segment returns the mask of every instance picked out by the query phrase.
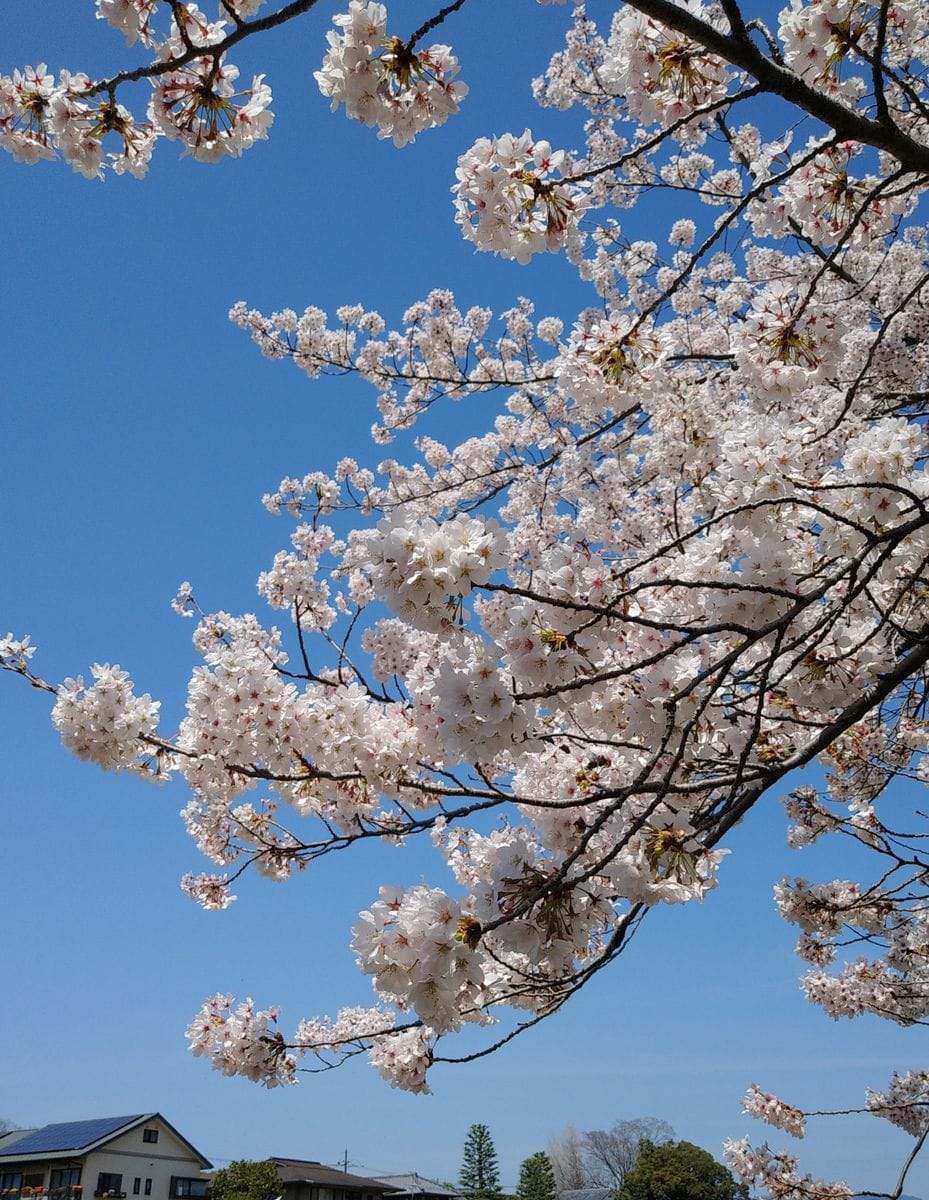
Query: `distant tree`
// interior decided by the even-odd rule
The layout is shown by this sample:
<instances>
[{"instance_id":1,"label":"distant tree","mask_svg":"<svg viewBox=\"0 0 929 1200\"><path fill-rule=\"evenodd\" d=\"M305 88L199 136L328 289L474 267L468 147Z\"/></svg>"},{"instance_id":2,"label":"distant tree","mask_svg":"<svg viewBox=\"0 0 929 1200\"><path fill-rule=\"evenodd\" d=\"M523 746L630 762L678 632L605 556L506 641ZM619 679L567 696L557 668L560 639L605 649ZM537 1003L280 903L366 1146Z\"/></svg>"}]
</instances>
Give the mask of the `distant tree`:
<instances>
[{"instance_id":1,"label":"distant tree","mask_svg":"<svg viewBox=\"0 0 929 1200\"><path fill-rule=\"evenodd\" d=\"M598 1187L621 1187L628 1172L636 1163L640 1145L645 1140L658 1144L674 1140L674 1130L667 1121L652 1116L625 1120L616 1120L608 1129L579 1132L572 1123L550 1140L548 1150L559 1191Z\"/></svg>"},{"instance_id":2,"label":"distant tree","mask_svg":"<svg viewBox=\"0 0 929 1200\"><path fill-rule=\"evenodd\" d=\"M0 1117L0 1136L20 1128L19 1124L5 1117Z\"/></svg>"},{"instance_id":3,"label":"distant tree","mask_svg":"<svg viewBox=\"0 0 929 1200\"><path fill-rule=\"evenodd\" d=\"M519 1182L516 1193L518 1200L556 1200L557 1188L553 1166L548 1154L543 1151L535 1154L523 1161L520 1168Z\"/></svg>"},{"instance_id":4,"label":"distant tree","mask_svg":"<svg viewBox=\"0 0 929 1200\"><path fill-rule=\"evenodd\" d=\"M582 1151L590 1183L594 1185L621 1187L638 1160L642 1143L646 1141L657 1145L673 1141L675 1129L666 1121L652 1116L627 1120L616 1120L609 1129L586 1131L582 1138Z\"/></svg>"},{"instance_id":5,"label":"distant tree","mask_svg":"<svg viewBox=\"0 0 929 1200\"><path fill-rule=\"evenodd\" d=\"M496 1151L488 1128L482 1124L473 1124L469 1129L464 1146L462 1167L459 1177L459 1185L464 1192L475 1200L493 1200L500 1195L501 1189Z\"/></svg>"},{"instance_id":6,"label":"distant tree","mask_svg":"<svg viewBox=\"0 0 929 1200\"><path fill-rule=\"evenodd\" d=\"M747 1185L735 1181L727 1168L715 1160L708 1152L686 1141L657 1144L645 1139L641 1144L637 1161L616 1193L616 1200L738 1200L747 1200L749 1193Z\"/></svg>"},{"instance_id":7,"label":"distant tree","mask_svg":"<svg viewBox=\"0 0 929 1200\"><path fill-rule=\"evenodd\" d=\"M576 1190L586 1187L589 1181L588 1172L584 1160L582 1137L574 1124L570 1123L562 1131L551 1138L548 1145L548 1155L553 1167L557 1191Z\"/></svg>"},{"instance_id":8,"label":"distant tree","mask_svg":"<svg viewBox=\"0 0 929 1200\"><path fill-rule=\"evenodd\" d=\"M283 1192L275 1164L267 1160L263 1161L236 1160L215 1174L210 1185L211 1200L273 1200Z\"/></svg>"}]
</instances>

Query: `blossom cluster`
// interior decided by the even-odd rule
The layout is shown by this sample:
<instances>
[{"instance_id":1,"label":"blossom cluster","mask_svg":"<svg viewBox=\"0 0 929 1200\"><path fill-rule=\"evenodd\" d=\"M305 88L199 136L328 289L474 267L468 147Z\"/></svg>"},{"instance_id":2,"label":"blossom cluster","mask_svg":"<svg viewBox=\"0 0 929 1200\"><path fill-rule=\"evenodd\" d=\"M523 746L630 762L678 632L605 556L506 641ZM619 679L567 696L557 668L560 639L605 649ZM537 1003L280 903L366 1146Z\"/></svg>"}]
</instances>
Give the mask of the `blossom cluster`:
<instances>
[{"instance_id":1,"label":"blossom cluster","mask_svg":"<svg viewBox=\"0 0 929 1200\"><path fill-rule=\"evenodd\" d=\"M628 6L623 6L615 14L600 76L611 94L623 97L630 115L644 126L655 124L668 126L692 115L695 111L719 101L728 93L729 69L723 61L696 42ZM710 10L698 0L688 0L683 7L706 20Z\"/></svg>"},{"instance_id":2,"label":"blossom cluster","mask_svg":"<svg viewBox=\"0 0 929 1200\"><path fill-rule=\"evenodd\" d=\"M796 1107L761 1089L756 1085L752 1084L742 1101L742 1108L748 1115L761 1120L777 1128L781 1128L796 1137L802 1138L805 1133L805 1117L802 1111Z\"/></svg>"},{"instance_id":3,"label":"blossom cluster","mask_svg":"<svg viewBox=\"0 0 929 1200\"><path fill-rule=\"evenodd\" d=\"M558 384L574 402L577 417L596 418L606 413L622 411L624 407L640 401L655 384L659 385L664 378L661 363L664 353L660 332L638 319L633 312L614 311L593 321L576 325L561 354L557 369Z\"/></svg>"},{"instance_id":4,"label":"blossom cluster","mask_svg":"<svg viewBox=\"0 0 929 1200\"><path fill-rule=\"evenodd\" d=\"M28 661L35 653L36 647L31 644L31 640L28 636L21 638L16 637L10 632L4 637L0 638L0 665L13 670L25 669Z\"/></svg>"},{"instance_id":5,"label":"blossom cluster","mask_svg":"<svg viewBox=\"0 0 929 1200\"><path fill-rule=\"evenodd\" d=\"M255 76L249 88L237 90L238 67L204 56L158 78L149 107L150 118L159 131L170 140L179 140L187 152L200 161L215 162L226 156L238 157L257 141L266 138L273 119L270 109L271 92L262 75Z\"/></svg>"},{"instance_id":6,"label":"blossom cluster","mask_svg":"<svg viewBox=\"0 0 929 1200\"><path fill-rule=\"evenodd\" d=\"M314 73L321 93L330 98L332 111L344 104L347 116L377 128L379 138L390 137L398 148L414 140L419 132L442 124L457 110L468 89L466 85L456 79L459 64L448 46L437 44L425 49L414 48L397 36L387 36L387 10L382 3L350 0L349 11L332 18L337 29L327 34L329 46L320 70Z\"/></svg>"},{"instance_id":7,"label":"blossom cluster","mask_svg":"<svg viewBox=\"0 0 929 1200\"><path fill-rule=\"evenodd\" d=\"M206 1001L186 1032L192 1053L210 1058L213 1068L227 1075L240 1075L269 1088L295 1083L299 1060L309 1054L330 1066L355 1050L366 1049L372 1065L392 1086L416 1093L430 1092L426 1077L435 1033L427 1027L394 1028L395 1014L381 1007L340 1009L334 1021L326 1017L301 1020L288 1052L280 1031L274 1028L280 1016L275 1008L256 1012L251 999L235 1005L230 995L217 994Z\"/></svg>"},{"instance_id":8,"label":"blossom cluster","mask_svg":"<svg viewBox=\"0 0 929 1200\"><path fill-rule=\"evenodd\" d=\"M155 26L160 5L166 8L165 0L95 0L97 19L104 20L112 27L123 34L129 47L137 42L160 51L164 56L164 45L159 40ZM197 44L205 44L204 34L211 34L214 42L225 27L224 21L209 22L195 3L186 2L182 6L171 5L174 21L183 21L187 35ZM243 21L255 16L266 0L228 0L219 10L220 19L232 15ZM174 37L180 36L176 23L171 31Z\"/></svg>"},{"instance_id":9,"label":"blossom cluster","mask_svg":"<svg viewBox=\"0 0 929 1200\"><path fill-rule=\"evenodd\" d=\"M786 181L751 207L750 218L752 230L758 236L783 237L798 229L817 244L825 247L866 245L891 233L899 219L913 208L914 198L908 191L892 189L880 175L870 174L855 177L851 172L852 160L862 152L862 146L854 141L820 146L812 140L795 158L799 164Z\"/></svg>"},{"instance_id":10,"label":"blossom cluster","mask_svg":"<svg viewBox=\"0 0 929 1200\"><path fill-rule=\"evenodd\" d=\"M499 527L495 521L485 522L461 513L440 525L432 518L407 524L388 517L379 522L376 533L365 540L364 550L371 580L377 592L394 612L420 627L440 631L460 618L462 602L474 588L486 585L493 573L504 566Z\"/></svg>"},{"instance_id":11,"label":"blossom cluster","mask_svg":"<svg viewBox=\"0 0 929 1200\"><path fill-rule=\"evenodd\" d=\"M894 107L895 118L905 125L913 125L924 133L924 122L907 111L913 95L902 78L914 68L914 58L924 58L921 43L925 28L925 7L921 0L908 0L888 6L882 17L877 6L857 0L791 0L779 13L778 32L786 63L802 78L848 104L858 103L868 96L872 79L870 73L875 54L881 53L889 69L885 100Z\"/></svg>"},{"instance_id":12,"label":"blossom cluster","mask_svg":"<svg viewBox=\"0 0 929 1200\"><path fill-rule=\"evenodd\" d=\"M377 901L361 915L351 943L363 972L373 975L378 993L404 1010L413 1009L423 1023L439 1034L458 1029L463 1022L478 1018L482 1002L483 973L479 959L460 932L469 920L457 903L439 889L416 887L407 890L382 887Z\"/></svg>"},{"instance_id":13,"label":"blossom cluster","mask_svg":"<svg viewBox=\"0 0 929 1200\"><path fill-rule=\"evenodd\" d=\"M327 1052L336 1051L347 1043L363 1039L374 1038L385 1030L391 1030L394 1019L394 1013L381 1007L364 1008L358 1007L348 1007L338 1011L335 1021L327 1017L306 1019L298 1024L294 1041L300 1053L312 1052L320 1056Z\"/></svg>"},{"instance_id":14,"label":"blossom cluster","mask_svg":"<svg viewBox=\"0 0 929 1200\"><path fill-rule=\"evenodd\" d=\"M282 1035L274 1028L278 1015L276 1009L256 1010L250 999L240 1003L233 1009L232 996L217 993L205 1002L186 1032L193 1054L209 1056L214 1068L227 1075L240 1075L269 1087L295 1083L296 1058L286 1050Z\"/></svg>"},{"instance_id":15,"label":"blossom cluster","mask_svg":"<svg viewBox=\"0 0 929 1200\"><path fill-rule=\"evenodd\" d=\"M740 1139L728 1139L724 1147L726 1162L735 1175L747 1184L765 1188L771 1197L782 1197L793 1200L851 1200L853 1193L847 1182L828 1182L799 1172L797 1159L783 1151L773 1151L766 1143L753 1147L747 1137Z\"/></svg>"},{"instance_id":16,"label":"blossom cluster","mask_svg":"<svg viewBox=\"0 0 929 1200\"><path fill-rule=\"evenodd\" d=\"M188 873L181 878L181 889L207 911L221 910L226 908L238 898L230 892L228 876L202 872L198 874Z\"/></svg>"},{"instance_id":17,"label":"blossom cluster","mask_svg":"<svg viewBox=\"0 0 929 1200\"><path fill-rule=\"evenodd\" d=\"M784 879L774 889L776 905L784 919L798 925L807 932L816 932L830 936L838 933L844 924L853 924L875 935L881 934L893 915L893 907L888 898L879 891L863 895L859 884L853 881L837 880L827 884L809 885L803 878L791 881Z\"/></svg>"},{"instance_id":18,"label":"blossom cluster","mask_svg":"<svg viewBox=\"0 0 929 1200\"><path fill-rule=\"evenodd\" d=\"M925 1071L911 1071L901 1075L893 1072L887 1092L869 1092L867 1102L869 1110L887 1119L914 1137L923 1137L929 1129L929 1074Z\"/></svg>"},{"instance_id":19,"label":"blossom cluster","mask_svg":"<svg viewBox=\"0 0 929 1200\"><path fill-rule=\"evenodd\" d=\"M66 679L59 688L52 714L52 721L66 747L80 758L89 760L108 770L132 769L146 773L152 752L146 741L156 733L160 705L147 694L136 696L128 674L117 666L94 664L92 668L94 683L87 687L82 676Z\"/></svg>"},{"instance_id":20,"label":"blossom cluster","mask_svg":"<svg viewBox=\"0 0 929 1200\"><path fill-rule=\"evenodd\" d=\"M102 178L106 165L119 174L128 172L139 179L146 173L157 133L151 122L137 123L126 108L107 97L102 99L92 95L92 81L84 74L61 71L58 81L48 72L45 63L0 77L0 145L18 161L29 163L54 158L57 150L74 170L88 178ZM103 142L108 134L116 135L109 140L120 148L114 152L105 152Z\"/></svg>"},{"instance_id":21,"label":"blossom cluster","mask_svg":"<svg viewBox=\"0 0 929 1200\"><path fill-rule=\"evenodd\" d=\"M578 241L578 221L586 206L586 194L579 185L560 178L565 159L564 151L553 151L548 141L535 141L527 129L521 136L506 134L493 138L480 138L458 161L455 187L455 217L465 237L479 248L525 264L533 254L543 251L555 252Z\"/></svg>"},{"instance_id":22,"label":"blossom cluster","mask_svg":"<svg viewBox=\"0 0 929 1200\"><path fill-rule=\"evenodd\" d=\"M435 1033L428 1027L415 1027L375 1039L368 1054L371 1065L394 1087L416 1094L428 1094L431 1090L427 1081L427 1071L432 1061L432 1046Z\"/></svg>"},{"instance_id":23,"label":"blossom cluster","mask_svg":"<svg viewBox=\"0 0 929 1200\"><path fill-rule=\"evenodd\" d=\"M194 2L170 6L171 20L162 38L156 32L158 0L97 0L97 16L124 33L130 46L138 40L153 52L157 69L151 76L152 90L145 122L139 121L115 97L115 88L105 81L94 82L85 74L62 70L57 81L43 63L0 78L0 145L20 161L29 163L61 155L72 168L89 179L103 179L106 169L140 178L146 175L157 137L180 141L186 152L201 161L215 161L227 155L238 156L257 141L265 138L274 117L270 110L271 92L260 74L247 89L236 88L239 71L214 49L227 36L228 20L210 21ZM256 12L263 0L240 0L236 13L242 20ZM191 58L191 52L201 47L204 54Z\"/></svg>"}]
</instances>

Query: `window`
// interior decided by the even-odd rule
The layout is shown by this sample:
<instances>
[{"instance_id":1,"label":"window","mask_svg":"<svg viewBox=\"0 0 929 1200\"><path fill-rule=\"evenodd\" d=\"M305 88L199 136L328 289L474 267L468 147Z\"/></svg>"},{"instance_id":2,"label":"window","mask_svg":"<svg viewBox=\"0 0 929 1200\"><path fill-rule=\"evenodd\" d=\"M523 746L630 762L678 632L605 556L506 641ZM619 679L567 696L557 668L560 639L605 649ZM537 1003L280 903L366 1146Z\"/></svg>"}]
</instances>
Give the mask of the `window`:
<instances>
[{"instance_id":1,"label":"window","mask_svg":"<svg viewBox=\"0 0 929 1200\"><path fill-rule=\"evenodd\" d=\"M145 1178L144 1194L146 1197L151 1196L152 1190L152 1178Z\"/></svg>"},{"instance_id":2,"label":"window","mask_svg":"<svg viewBox=\"0 0 929 1200\"><path fill-rule=\"evenodd\" d=\"M106 1196L119 1197L123 1196L122 1189L122 1174L117 1174L100 1172L98 1176L97 1186L94 1195L100 1197Z\"/></svg>"},{"instance_id":3,"label":"window","mask_svg":"<svg viewBox=\"0 0 929 1200\"><path fill-rule=\"evenodd\" d=\"M141 1177L135 1177L133 1183L133 1195L139 1195L141 1188Z\"/></svg>"},{"instance_id":4,"label":"window","mask_svg":"<svg viewBox=\"0 0 929 1200\"><path fill-rule=\"evenodd\" d=\"M204 1198L208 1196L209 1182L203 1179L179 1177L171 1177L170 1198Z\"/></svg>"},{"instance_id":5,"label":"window","mask_svg":"<svg viewBox=\"0 0 929 1200\"><path fill-rule=\"evenodd\" d=\"M22 1186L22 1173L6 1172L8 1173L0 1173L0 1193L18 1193Z\"/></svg>"},{"instance_id":6,"label":"window","mask_svg":"<svg viewBox=\"0 0 929 1200\"><path fill-rule=\"evenodd\" d=\"M158 1130L154 1128L147 1128L143 1130L143 1142L148 1143L158 1143Z\"/></svg>"},{"instance_id":7,"label":"window","mask_svg":"<svg viewBox=\"0 0 929 1200\"><path fill-rule=\"evenodd\" d=\"M50 1174L50 1190L60 1190L71 1189L79 1184L82 1170L78 1167L53 1169Z\"/></svg>"}]
</instances>

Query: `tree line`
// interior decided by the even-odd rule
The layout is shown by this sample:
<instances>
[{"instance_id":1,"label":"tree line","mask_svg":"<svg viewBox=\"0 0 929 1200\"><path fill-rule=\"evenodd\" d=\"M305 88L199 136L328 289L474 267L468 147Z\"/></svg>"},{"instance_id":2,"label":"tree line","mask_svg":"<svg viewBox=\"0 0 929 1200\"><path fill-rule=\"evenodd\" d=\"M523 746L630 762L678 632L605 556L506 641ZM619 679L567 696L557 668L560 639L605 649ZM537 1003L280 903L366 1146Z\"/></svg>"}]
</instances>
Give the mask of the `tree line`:
<instances>
[{"instance_id":1,"label":"tree line","mask_svg":"<svg viewBox=\"0 0 929 1200\"><path fill-rule=\"evenodd\" d=\"M594 1189L612 1200L748 1200L747 1185L735 1182L729 1171L704 1150L686 1141L675 1141L674 1129L663 1119L648 1117L615 1121L608 1129L580 1132L571 1124L549 1141L547 1150L539 1150L522 1161L515 1194L507 1193L502 1186L497 1153L489 1128L483 1123L472 1124L466 1134L457 1187L468 1200L565 1200L563 1194ZM275 1200L282 1191L276 1167L271 1161L235 1161L214 1174L210 1188L211 1200Z\"/></svg>"},{"instance_id":2,"label":"tree line","mask_svg":"<svg viewBox=\"0 0 929 1200\"><path fill-rule=\"evenodd\" d=\"M514 1200L556 1200L565 1193L594 1189L616 1200L743 1200L749 1195L747 1186L734 1180L728 1169L699 1147L685 1141L675 1141L674 1129L663 1119L649 1117L615 1121L608 1129L580 1132L571 1124L550 1140L547 1151L538 1151L522 1161ZM466 1137L458 1185L469 1200L507 1200L501 1185L496 1151L490 1131L485 1124L472 1124Z\"/></svg>"}]
</instances>

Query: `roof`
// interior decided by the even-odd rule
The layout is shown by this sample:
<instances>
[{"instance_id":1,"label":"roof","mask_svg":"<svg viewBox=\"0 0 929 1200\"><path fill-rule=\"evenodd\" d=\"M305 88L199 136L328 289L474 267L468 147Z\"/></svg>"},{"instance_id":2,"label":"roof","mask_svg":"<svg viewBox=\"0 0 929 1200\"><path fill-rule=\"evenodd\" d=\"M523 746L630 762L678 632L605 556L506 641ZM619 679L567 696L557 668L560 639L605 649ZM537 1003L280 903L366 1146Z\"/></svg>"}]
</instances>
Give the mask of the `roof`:
<instances>
[{"instance_id":1,"label":"roof","mask_svg":"<svg viewBox=\"0 0 929 1200\"><path fill-rule=\"evenodd\" d=\"M18 1139L10 1146L0 1146L0 1155L14 1154L18 1157L22 1155L69 1151L74 1152L80 1151L144 1119L145 1114L137 1114L129 1116L112 1117L45 1125Z\"/></svg>"},{"instance_id":2,"label":"roof","mask_svg":"<svg viewBox=\"0 0 929 1200\"><path fill-rule=\"evenodd\" d=\"M141 1124L158 1121L183 1143L206 1169L212 1164L158 1112L51 1124L32 1130L16 1131L0 1138L0 1165L4 1160L39 1161L55 1157L84 1155Z\"/></svg>"},{"instance_id":3,"label":"roof","mask_svg":"<svg viewBox=\"0 0 929 1200\"><path fill-rule=\"evenodd\" d=\"M404 1193L412 1195L425 1195L443 1197L463 1197L463 1193L437 1181L421 1176L414 1172L409 1174L390 1175L377 1177L379 1181L390 1185L399 1189Z\"/></svg>"},{"instance_id":4,"label":"roof","mask_svg":"<svg viewBox=\"0 0 929 1200\"><path fill-rule=\"evenodd\" d=\"M582 1189L564 1190L558 1193L559 1200L611 1200L616 1191L616 1187L595 1187Z\"/></svg>"},{"instance_id":5,"label":"roof","mask_svg":"<svg viewBox=\"0 0 929 1200\"><path fill-rule=\"evenodd\" d=\"M281 1183L290 1183L305 1182L330 1187L361 1191L388 1193L402 1190L380 1180L346 1173L311 1160L303 1160L271 1156L270 1161L275 1163Z\"/></svg>"},{"instance_id":6,"label":"roof","mask_svg":"<svg viewBox=\"0 0 929 1200\"><path fill-rule=\"evenodd\" d=\"M3 1153L4 1148L21 1139L26 1135L36 1132L34 1128L27 1129L11 1130L4 1134L0 1135L0 1153Z\"/></svg>"}]
</instances>

